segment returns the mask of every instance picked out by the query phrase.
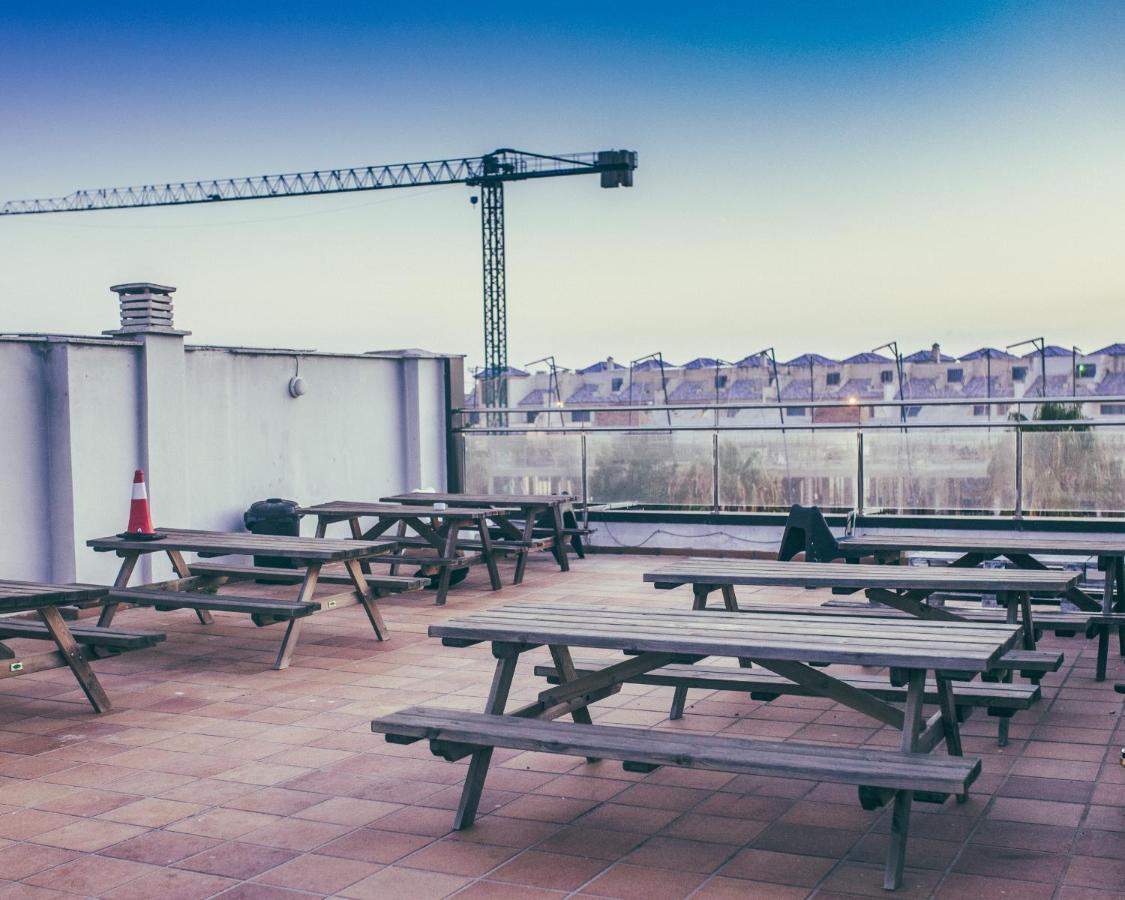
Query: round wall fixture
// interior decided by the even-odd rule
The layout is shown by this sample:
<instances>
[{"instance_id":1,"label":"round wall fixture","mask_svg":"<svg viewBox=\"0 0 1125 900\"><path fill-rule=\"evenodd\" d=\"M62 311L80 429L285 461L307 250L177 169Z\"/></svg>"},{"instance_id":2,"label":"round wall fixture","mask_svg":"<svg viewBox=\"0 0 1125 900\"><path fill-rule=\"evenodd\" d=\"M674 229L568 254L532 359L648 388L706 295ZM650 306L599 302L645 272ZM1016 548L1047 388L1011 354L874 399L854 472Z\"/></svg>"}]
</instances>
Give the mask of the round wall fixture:
<instances>
[{"instance_id":1,"label":"round wall fixture","mask_svg":"<svg viewBox=\"0 0 1125 900\"><path fill-rule=\"evenodd\" d=\"M299 376L293 376L288 383L288 390L291 397L298 398L302 396L307 392L307 388L305 380Z\"/></svg>"}]
</instances>

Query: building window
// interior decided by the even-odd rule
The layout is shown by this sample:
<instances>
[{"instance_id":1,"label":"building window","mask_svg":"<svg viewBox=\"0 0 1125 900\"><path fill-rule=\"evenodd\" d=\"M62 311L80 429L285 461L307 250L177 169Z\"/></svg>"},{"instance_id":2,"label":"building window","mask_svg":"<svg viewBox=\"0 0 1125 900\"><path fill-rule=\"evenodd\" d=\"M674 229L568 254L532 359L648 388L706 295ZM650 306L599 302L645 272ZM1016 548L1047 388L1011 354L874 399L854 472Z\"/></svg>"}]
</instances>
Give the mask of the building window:
<instances>
[{"instance_id":1,"label":"building window","mask_svg":"<svg viewBox=\"0 0 1125 900\"><path fill-rule=\"evenodd\" d=\"M537 419L538 413L534 412L530 412L526 414L526 420L527 424L535 424Z\"/></svg>"},{"instance_id":2,"label":"building window","mask_svg":"<svg viewBox=\"0 0 1125 900\"><path fill-rule=\"evenodd\" d=\"M793 417L804 417L806 414L806 407L786 407L786 414Z\"/></svg>"},{"instance_id":3,"label":"building window","mask_svg":"<svg viewBox=\"0 0 1125 900\"><path fill-rule=\"evenodd\" d=\"M1096 364L1084 363L1076 365L1076 373L1079 378L1091 378L1095 377L1097 369Z\"/></svg>"},{"instance_id":4,"label":"building window","mask_svg":"<svg viewBox=\"0 0 1125 900\"><path fill-rule=\"evenodd\" d=\"M881 383L885 384L889 383L893 383L894 379L894 372L891 370L883 370L880 374Z\"/></svg>"},{"instance_id":5,"label":"building window","mask_svg":"<svg viewBox=\"0 0 1125 900\"><path fill-rule=\"evenodd\" d=\"M1125 415L1125 404L1113 403L1108 404L1102 404L1100 408L1102 415Z\"/></svg>"},{"instance_id":6,"label":"building window","mask_svg":"<svg viewBox=\"0 0 1125 900\"><path fill-rule=\"evenodd\" d=\"M611 391L616 392L621 390L623 386L623 379L619 377L611 379Z\"/></svg>"},{"instance_id":7,"label":"building window","mask_svg":"<svg viewBox=\"0 0 1125 900\"><path fill-rule=\"evenodd\" d=\"M716 384L717 388L721 389L726 387L728 382L728 375L717 375L716 378Z\"/></svg>"},{"instance_id":8,"label":"building window","mask_svg":"<svg viewBox=\"0 0 1125 900\"><path fill-rule=\"evenodd\" d=\"M831 372L826 374L826 384L829 386L839 386L841 379L841 374L837 372Z\"/></svg>"},{"instance_id":9,"label":"building window","mask_svg":"<svg viewBox=\"0 0 1125 900\"><path fill-rule=\"evenodd\" d=\"M978 405L973 406L973 416L983 416L987 415L988 411L987 405Z\"/></svg>"},{"instance_id":10,"label":"building window","mask_svg":"<svg viewBox=\"0 0 1125 900\"><path fill-rule=\"evenodd\" d=\"M947 372L947 383L961 383L963 380L963 369L949 369Z\"/></svg>"},{"instance_id":11,"label":"building window","mask_svg":"<svg viewBox=\"0 0 1125 900\"><path fill-rule=\"evenodd\" d=\"M572 422L576 423L591 422L591 411L576 411L572 413Z\"/></svg>"},{"instance_id":12,"label":"building window","mask_svg":"<svg viewBox=\"0 0 1125 900\"><path fill-rule=\"evenodd\" d=\"M1012 368L1012 379L1016 382L1021 382L1025 381L1027 377L1028 369L1026 366L1017 366Z\"/></svg>"},{"instance_id":13,"label":"building window","mask_svg":"<svg viewBox=\"0 0 1125 900\"><path fill-rule=\"evenodd\" d=\"M480 424L481 417L479 412L473 412L469 414L469 421L471 426L476 426Z\"/></svg>"}]
</instances>

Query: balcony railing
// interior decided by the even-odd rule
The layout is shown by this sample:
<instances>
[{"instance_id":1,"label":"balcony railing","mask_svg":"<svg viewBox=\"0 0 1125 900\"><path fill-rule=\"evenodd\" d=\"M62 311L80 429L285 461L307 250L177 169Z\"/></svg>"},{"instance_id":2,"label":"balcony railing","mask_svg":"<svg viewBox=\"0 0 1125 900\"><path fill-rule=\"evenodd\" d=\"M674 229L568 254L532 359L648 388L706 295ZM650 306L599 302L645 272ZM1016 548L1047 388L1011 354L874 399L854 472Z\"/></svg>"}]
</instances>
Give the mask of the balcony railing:
<instances>
[{"instance_id":1,"label":"balcony railing","mask_svg":"<svg viewBox=\"0 0 1125 900\"><path fill-rule=\"evenodd\" d=\"M570 492L597 504L720 511L781 511L796 502L835 511L1000 515L1125 515L1125 418L1014 420L1003 417L956 421L957 407L981 406L980 398L925 400L804 403L808 409L854 409L855 422L821 422L781 417L776 404L579 407L501 410L511 420L518 415L520 424L475 426L464 422L471 410L455 410L454 437L462 467L461 480L465 490L498 493ZM1029 417L1044 404L1082 404L1083 398L1064 397L1002 402ZM778 421L738 421L747 410L769 411ZM613 424L599 424L598 412L613 413ZM573 412L590 413L591 422L573 422ZM1093 403L1122 403L1125 398L1097 397ZM535 423L527 423L529 412L538 414ZM694 421L682 421L690 410Z\"/></svg>"}]
</instances>

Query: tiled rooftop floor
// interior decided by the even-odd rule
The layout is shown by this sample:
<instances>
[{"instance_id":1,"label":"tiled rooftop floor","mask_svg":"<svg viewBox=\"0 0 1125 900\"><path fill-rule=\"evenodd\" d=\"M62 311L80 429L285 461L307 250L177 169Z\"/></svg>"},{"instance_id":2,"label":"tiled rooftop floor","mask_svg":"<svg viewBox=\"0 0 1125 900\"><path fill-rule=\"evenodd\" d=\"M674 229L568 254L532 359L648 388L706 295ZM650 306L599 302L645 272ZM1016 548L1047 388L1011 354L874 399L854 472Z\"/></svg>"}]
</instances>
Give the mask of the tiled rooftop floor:
<instances>
[{"instance_id":1,"label":"tiled rooftop floor","mask_svg":"<svg viewBox=\"0 0 1125 900\"><path fill-rule=\"evenodd\" d=\"M852 789L826 784L663 768L646 776L625 773L618 764L531 753L497 752L476 827L460 834L449 830L464 767L431 757L425 744L390 746L368 731L373 716L416 702L481 709L492 668L487 648L447 649L424 636L430 622L501 602L542 599L684 606L687 592L657 592L639 581L652 557L593 556L562 575L544 554L531 565L524 585L492 594L479 568L441 610L428 594L383 601L393 640L378 646L357 606L308 619L290 670L271 671L280 626L257 630L246 617L217 614L215 626L201 627L188 612L124 611L114 624L165 630L167 643L94 664L116 708L104 716L93 715L66 669L0 680L0 897L231 898L335 896L363 898L602 896L627 898L884 896L880 886L889 814L863 812ZM1010 746L996 747L994 720L979 716L965 724L966 752L984 756L984 770L967 805L915 806L903 896L1106 899L1125 895L1125 770L1117 762L1125 736L1121 697L1111 690L1125 669L1113 654L1109 683L1093 682L1093 643L1047 638L1067 655L1065 669L1044 681L1044 703L1013 720ZM894 736L855 714L821 700L781 698L767 705L740 695L693 692L683 721L667 723L670 689L630 686L594 708L595 720L767 737L888 745ZM541 689L526 666L517 676L513 706ZM801 603L819 599L813 591L789 594Z\"/></svg>"}]
</instances>

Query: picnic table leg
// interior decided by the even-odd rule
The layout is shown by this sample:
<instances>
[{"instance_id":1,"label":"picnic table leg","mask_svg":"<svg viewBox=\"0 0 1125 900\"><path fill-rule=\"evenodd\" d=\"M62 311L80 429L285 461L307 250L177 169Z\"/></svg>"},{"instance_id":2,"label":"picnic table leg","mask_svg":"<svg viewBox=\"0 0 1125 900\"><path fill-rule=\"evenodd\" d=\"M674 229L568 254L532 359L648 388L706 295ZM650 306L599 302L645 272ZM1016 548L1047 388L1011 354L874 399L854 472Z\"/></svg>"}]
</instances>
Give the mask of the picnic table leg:
<instances>
[{"instance_id":1,"label":"picnic table leg","mask_svg":"<svg viewBox=\"0 0 1125 900\"><path fill-rule=\"evenodd\" d=\"M1015 624L1018 618L1016 601L1016 597L1010 592L998 592L998 600L1005 605L1007 623ZM1007 746L1009 741L1009 735L1010 717L1001 717L998 721L998 746L1003 747ZM1000 683L1012 683L1014 675L1011 669L1007 669L999 679Z\"/></svg>"},{"instance_id":2,"label":"picnic table leg","mask_svg":"<svg viewBox=\"0 0 1125 900\"><path fill-rule=\"evenodd\" d=\"M166 553L171 564L178 577L183 578L187 578L191 577L191 571L179 550L168 550ZM207 625L213 624L214 620L210 611L198 608L195 612L200 623Z\"/></svg>"},{"instance_id":3,"label":"picnic table leg","mask_svg":"<svg viewBox=\"0 0 1125 900\"><path fill-rule=\"evenodd\" d=\"M687 685L677 685L674 689L673 698L669 714L669 720L678 720L682 718L688 690ZM693 602L692 609L698 611L706 608L708 595L715 586L695 583L692 587L693 593Z\"/></svg>"},{"instance_id":4,"label":"picnic table leg","mask_svg":"<svg viewBox=\"0 0 1125 900\"><path fill-rule=\"evenodd\" d=\"M112 705L62 617L56 606L44 606L37 610L38 614L95 711L101 713L110 710Z\"/></svg>"},{"instance_id":5,"label":"picnic table leg","mask_svg":"<svg viewBox=\"0 0 1125 900\"><path fill-rule=\"evenodd\" d=\"M548 645L558 675L560 685L578 678L572 659L569 648L564 645ZM572 711L571 715L574 722L581 724L592 724L592 719L588 707L583 706ZM598 757L586 757L588 763L598 762Z\"/></svg>"},{"instance_id":6,"label":"picnic table leg","mask_svg":"<svg viewBox=\"0 0 1125 900\"><path fill-rule=\"evenodd\" d=\"M452 573L452 565L447 562L440 565L440 572L438 580L437 593L434 604L441 606L445 604ZM456 528L446 526L444 546L438 551L447 561L457 556L457 550L456 546L457 534Z\"/></svg>"},{"instance_id":7,"label":"picnic table leg","mask_svg":"<svg viewBox=\"0 0 1125 900\"><path fill-rule=\"evenodd\" d=\"M561 571L569 571L569 563L566 545L566 539L561 508L558 503L551 506L551 512L555 539L553 551ZM529 518L533 517L529 510Z\"/></svg>"},{"instance_id":8,"label":"picnic table leg","mask_svg":"<svg viewBox=\"0 0 1125 900\"><path fill-rule=\"evenodd\" d=\"M1030 592L1023 591L1019 593L1019 601L1022 621L1023 623L1023 643L1024 649L1031 650L1036 650L1036 643L1035 628L1030 598Z\"/></svg>"},{"instance_id":9,"label":"picnic table leg","mask_svg":"<svg viewBox=\"0 0 1125 900\"><path fill-rule=\"evenodd\" d=\"M454 820L454 830L463 830L471 826L475 818L493 752L493 747L486 747L474 752L471 757L462 793ZM519 655L517 650L509 648L498 658L485 708L486 713L500 715L504 712ZM494 645L494 654L499 649Z\"/></svg>"},{"instance_id":10,"label":"picnic table leg","mask_svg":"<svg viewBox=\"0 0 1125 900\"><path fill-rule=\"evenodd\" d=\"M962 756L963 752L957 715L957 710L951 680L944 677L939 673L935 673L941 721L947 753L952 756ZM957 803L963 803L967 801L967 794L957 794Z\"/></svg>"},{"instance_id":11,"label":"picnic table leg","mask_svg":"<svg viewBox=\"0 0 1125 900\"><path fill-rule=\"evenodd\" d=\"M479 534L485 561L489 574L492 590L496 591L502 589L502 582L494 552L492 548L488 523L484 518L476 519L477 525L477 530Z\"/></svg>"},{"instance_id":12,"label":"picnic table leg","mask_svg":"<svg viewBox=\"0 0 1125 900\"><path fill-rule=\"evenodd\" d=\"M303 618L291 618L287 625L274 667L277 671L288 667L301 629ZM305 576L297 600L303 603L312 603L322 563L318 562L310 562L306 569Z\"/></svg>"},{"instance_id":13,"label":"picnic table leg","mask_svg":"<svg viewBox=\"0 0 1125 900\"><path fill-rule=\"evenodd\" d=\"M1116 602L1113 609L1118 612L1125 612L1125 558L1117 557L1115 561L1116 587ZM1118 626L1118 633L1119 655L1125 658L1125 626Z\"/></svg>"},{"instance_id":14,"label":"picnic table leg","mask_svg":"<svg viewBox=\"0 0 1125 900\"><path fill-rule=\"evenodd\" d=\"M578 521L572 505L568 503L563 511L563 523L565 528L578 528ZM582 542L582 535L575 533L570 540L570 544L576 555L580 559L586 559L585 549Z\"/></svg>"},{"instance_id":15,"label":"picnic table leg","mask_svg":"<svg viewBox=\"0 0 1125 900\"><path fill-rule=\"evenodd\" d=\"M113 586L117 588L126 588L138 561L140 554L136 552L129 552L124 556ZM107 627L111 624L119 605L116 601L107 601L104 604L97 623L98 627Z\"/></svg>"},{"instance_id":16,"label":"picnic table leg","mask_svg":"<svg viewBox=\"0 0 1125 900\"><path fill-rule=\"evenodd\" d=\"M405 520L400 520L397 525L396 534L398 538L402 538L406 536L407 532L407 524ZM405 555L407 551L405 546L399 546L392 550L390 555L393 557ZM388 573L392 576L398 575L401 564L391 563Z\"/></svg>"},{"instance_id":17,"label":"picnic table leg","mask_svg":"<svg viewBox=\"0 0 1125 900\"><path fill-rule=\"evenodd\" d=\"M908 790L900 790L895 793L892 816L891 837L884 878L884 890L895 890L901 886L909 828L909 821L914 793ZM922 670L911 669L907 677L907 696L900 748L904 752L915 752L921 727L926 673Z\"/></svg>"},{"instance_id":18,"label":"picnic table leg","mask_svg":"<svg viewBox=\"0 0 1125 900\"><path fill-rule=\"evenodd\" d=\"M726 611L735 612L739 611L734 585L724 585L721 590L723 600ZM746 668L752 668L752 662L750 658L738 658L739 667Z\"/></svg>"},{"instance_id":19,"label":"picnic table leg","mask_svg":"<svg viewBox=\"0 0 1125 900\"><path fill-rule=\"evenodd\" d=\"M364 609L374 630L377 640L382 641L386 640L389 634L387 627L378 609L373 591L365 579L364 574L357 560L346 560L345 566L351 578L360 603Z\"/></svg>"},{"instance_id":20,"label":"picnic table leg","mask_svg":"<svg viewBox=\"0 0 1125 900\"><path fill-rule=\"evenodd\" d=\"M349 521L350 532L353 540L363 540L363 532L358 517L351 517ZM365 559L360 562L361 570L364 574L371 574L371 568L369 560Z\"/></svg>"},{"instance_id":21,"label":"picnic table leg","mask_svg":"<svg viewBox=\"0 0 1125 900\"><path fill-rule=\"evenodd\" d=\"M513 584L520 584L523 580L530 551L530 543L533 539L535 523L535 516L528 515L521 534L521 538L526 545L518 554L514 577Z\"/></svg>"}]
</instances>

